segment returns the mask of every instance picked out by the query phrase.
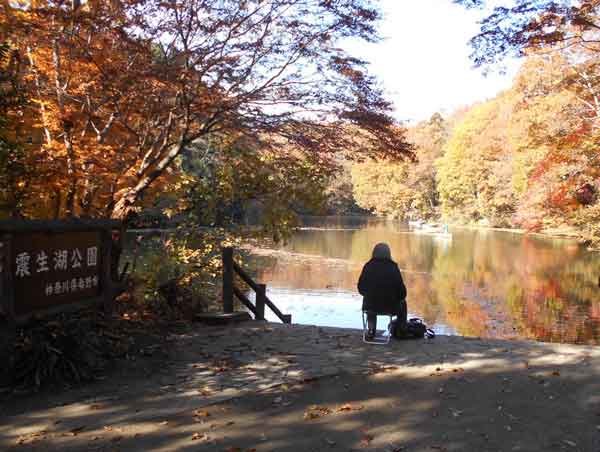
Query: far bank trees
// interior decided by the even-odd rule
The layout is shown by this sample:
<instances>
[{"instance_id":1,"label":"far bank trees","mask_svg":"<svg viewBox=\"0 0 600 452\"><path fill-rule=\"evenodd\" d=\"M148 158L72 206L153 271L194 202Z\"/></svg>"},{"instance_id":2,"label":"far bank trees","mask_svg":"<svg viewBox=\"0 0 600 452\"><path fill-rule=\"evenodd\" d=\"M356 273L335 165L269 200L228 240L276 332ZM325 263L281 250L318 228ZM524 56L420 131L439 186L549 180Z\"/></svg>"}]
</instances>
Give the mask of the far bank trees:
<instances>
[{"instance_id":1,"label":"far bank trees","mask_svg":"<svg viewBox=\"0 0 600 452\"><path fill-rule=\"evenodd\" d=\"M431 219L439 216L439 193L436 176L435 161L442 156L444 146L448 138L450 126L438 112L428 120L407 129L407 139L414 147L414 159L396 162L385 159L355 164L351 170L354 196L359 206L381 215L387 215L403 219L416 218L424 218Z\"/></svg>"},{"instance_id":2,"label":"far bank trees","mask_svg":"<svg viewBox=\"0 0 600 452\"><path fill-rule=\"evenodd\" d=\"M370 164L356 170L355 195L361 204L377 212L403 218L435 218L450 222L524 228L531 230L559 229L577 233L594 244L600 243L600 140L600 1L567 2L546 0L534 1L519 0L495 6L481 24L481 31L471 40L474 63L492 69L508 57L523 57L523 64L511 88L492 99L475 105L450 119L445 141L437 152L427 152L415 134L430 133L433 142L436 135L420 125L409 128L408 136L416 147L417 166L406 167L401 164ZM484 0L456 0L469 7L489 6ZM419 185L420 177L430 181L432 172L435 183ZM422 195L433 193L425 198L433 202L424 202ZM435 156L431 165L426 156ZM431 204L437 207L432 215Z\"/></svg>"}]
</instances>

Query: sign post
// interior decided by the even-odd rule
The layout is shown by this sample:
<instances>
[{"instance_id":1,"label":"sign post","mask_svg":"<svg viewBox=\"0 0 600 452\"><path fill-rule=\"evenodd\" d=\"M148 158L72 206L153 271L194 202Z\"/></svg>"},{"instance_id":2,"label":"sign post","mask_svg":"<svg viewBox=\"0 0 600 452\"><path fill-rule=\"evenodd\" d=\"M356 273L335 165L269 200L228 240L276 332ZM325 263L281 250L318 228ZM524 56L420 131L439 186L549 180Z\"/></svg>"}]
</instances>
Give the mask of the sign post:
<instances>
[{"instance_id":1,"label":"sign post","mask_svg":"<svg viewBox=\"0 0 600 452\"><path fill-rule=\"evenodd\" d=\"M11 236L7 234L0 236L0 312L4 317L4 325L0 324L0 358L6 363L5 372L0 373L0 386L4 386L9 384L13 377L14 367L14 346L16 338L16 325L14 313L14 293L12 289L12 275L9 270L9 258L11 251Z\"/></svg>"}]
</instances>

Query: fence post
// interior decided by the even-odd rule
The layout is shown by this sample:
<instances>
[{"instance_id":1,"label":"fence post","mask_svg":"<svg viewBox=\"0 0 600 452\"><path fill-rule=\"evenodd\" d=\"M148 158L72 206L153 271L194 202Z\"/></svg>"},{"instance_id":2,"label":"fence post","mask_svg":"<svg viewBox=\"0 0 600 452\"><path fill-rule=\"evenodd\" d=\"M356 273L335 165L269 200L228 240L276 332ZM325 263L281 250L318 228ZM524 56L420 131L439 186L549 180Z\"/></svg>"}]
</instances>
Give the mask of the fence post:
<instances>
[{"instance_id":1,"label":"fence post","mask_svg":"<svg viewBox=\"0 0 600 452\"><path fill-rule=\"evenodd\" d=\"M222 250L222 266L223 286L222 290L223 300L223 313L233 313L233 294L234 296L233 287L233 248L229 247L224 247Z\"/></svg>"},{"instance_id":2,"label":"fence post","mask_svg":"<svg viewBox=\"0 0 600 452\"><path fill-rule=\"evenodd\" d=\"M112 229L106 228L101 230L101 276L101 288L103 300L103 307L104 313L110 317L113 313L114 302L113 271L113 240Z\"/></svg>"},{"instance_id":3,"label":"fence post","mask_svg":"<svg viewBox=\"0 0 600 452\"><path fill-rule=\"evenodd\" d=\"M258 288L256 292L256 316L255 320L265 320L264 314L265 312L266 288L266 284L257 284Z\"/></svg>"},{"instance_id":4,"label":"fence post","mask_svg":"<svg viewBox=\"0 0 600 452\"><path fill-rule=\"evenodd\" d=\"M16 329L14 298L12 279L12 267L10 261L12 257L12 249L11 236L6 235L0 238L0 280L0 302L5 320L0 320L0 358L3 363L3 372L0 372L0 386L7 386L12 383L14 376Z\"/></svg>"}]
</instances>

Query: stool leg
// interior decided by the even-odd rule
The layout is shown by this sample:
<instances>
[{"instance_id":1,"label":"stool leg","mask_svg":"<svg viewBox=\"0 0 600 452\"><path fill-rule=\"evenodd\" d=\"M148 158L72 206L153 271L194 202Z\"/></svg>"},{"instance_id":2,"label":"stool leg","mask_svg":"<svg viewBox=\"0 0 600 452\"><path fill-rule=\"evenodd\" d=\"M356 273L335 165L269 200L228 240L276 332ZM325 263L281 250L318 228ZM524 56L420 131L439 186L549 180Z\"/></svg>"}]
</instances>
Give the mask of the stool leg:
<instances>
[{"instance_id":1,"label":"stool leg","mask_svg":"<svg viewBox=\"0 0 600 452\"><path fill-rule=\"evenodd\" d=\"M368 329L371 331L376 331L377 318L376 314L369 313L367 316Z\"/></svg>"}]
</instances>

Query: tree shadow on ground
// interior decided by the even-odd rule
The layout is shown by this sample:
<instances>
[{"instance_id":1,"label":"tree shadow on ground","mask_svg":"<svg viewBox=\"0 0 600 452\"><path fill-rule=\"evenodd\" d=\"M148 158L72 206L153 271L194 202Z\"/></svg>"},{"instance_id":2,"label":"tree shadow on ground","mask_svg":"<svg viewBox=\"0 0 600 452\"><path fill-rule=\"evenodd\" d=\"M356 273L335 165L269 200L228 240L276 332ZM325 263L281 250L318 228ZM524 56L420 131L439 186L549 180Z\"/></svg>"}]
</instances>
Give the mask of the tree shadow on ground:
<instances>
[{"instance_id":1,"label":"tree shadow on ground","mask_svg":"<svg viewBox=\"0 0 600 452\"><path fill-rule=\"evenodd\" d=\"M237 392L242 397L226 400L232 395L222 394L223 402L202 407L203 394L185 389L164 394L158 388L132 389L131 396L93 401L49 409L39 408L20 413L17 406L5 410L15 415L4 416L0 423L0 449L25 451L50 450L78 451L96 450L199 451L314 451L343 450L414 451L600 451L600 354L590 347L439 337L433 342L396 342L387 347L367 346L360 343L358 333L353 331L347 341L364 366L361 375L345 373L340 364L338 375L313 380L309 375L261 391ZM335 363L341 351L330 346L321 348L323 362ZM341 332L347 335L349 330L323 329L320 342ZM265 364L270 357L256 358L255 365Z\"/></svg>"}]
</instances>

